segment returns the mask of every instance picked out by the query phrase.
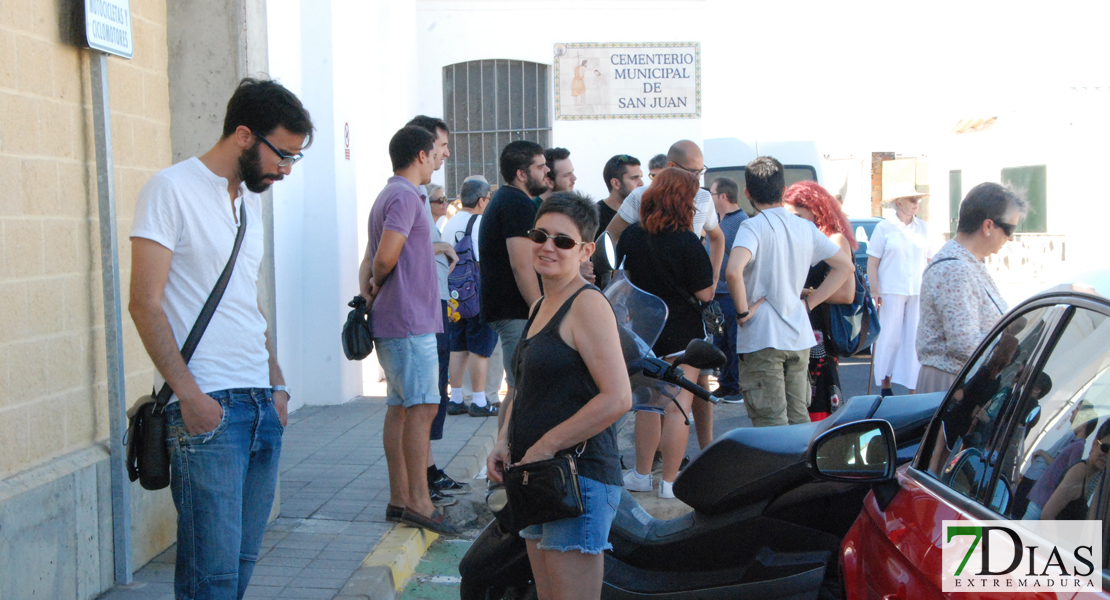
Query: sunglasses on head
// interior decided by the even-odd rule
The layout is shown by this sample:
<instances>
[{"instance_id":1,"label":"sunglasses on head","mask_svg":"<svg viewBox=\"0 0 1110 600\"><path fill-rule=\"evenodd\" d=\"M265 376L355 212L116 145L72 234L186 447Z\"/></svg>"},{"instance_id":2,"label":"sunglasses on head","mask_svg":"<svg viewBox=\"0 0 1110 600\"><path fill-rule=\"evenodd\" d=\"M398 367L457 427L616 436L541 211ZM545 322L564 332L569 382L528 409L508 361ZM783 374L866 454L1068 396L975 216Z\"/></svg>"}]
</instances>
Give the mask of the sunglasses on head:
<instances>
[{"instance_id":1,"label":"sunglasses on head","mask_svg":"<svg viewBox=\"0 0 1110 600\"><path fill-rule=\"evenodd\" d=\"M568 250L573 249L578 245L588 243L584 241L578 243L571 237L564 234L551 235L540 229L530 229L527 236L535 243L539 244L543 244L550 238L558 249Z\"/></svg>"},{"instance_id":2,"label":"sunglasses on head","mask_svg":"<svg viewBox=\"0 0 1110 600\"><path fill-rule=\"evenodd\" d=\"M1006 223L1001 221L995 221L991 220L994 222L995 226L1003 230L1004 234L1008 237L1012 236L1018 225Z\"/></svg>"}]
</instances>

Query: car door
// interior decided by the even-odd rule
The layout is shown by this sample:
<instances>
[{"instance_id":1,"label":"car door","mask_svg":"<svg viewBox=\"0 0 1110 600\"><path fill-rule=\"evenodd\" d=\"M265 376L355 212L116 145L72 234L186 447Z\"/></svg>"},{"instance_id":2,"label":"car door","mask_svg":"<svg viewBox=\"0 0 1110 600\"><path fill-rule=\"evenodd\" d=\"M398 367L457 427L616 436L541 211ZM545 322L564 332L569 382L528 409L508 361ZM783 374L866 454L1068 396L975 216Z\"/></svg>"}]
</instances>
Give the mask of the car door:
<instances>
[{"instance_id":1,"label":"car door","mask_svg":"<svg viewBox=\"0 0 1110 600\"><path fill-rule=\"evenodd\" d=\"M925 436L915 462L898 472L898 491L887 504L880 501L881 494L868 496L853 549L843 548L842 560L859 560L859 579L846 585L867 586L867 590L848 590L849 598L942 598L941 575L942 521L959 520L989 512L982 502L991 483L999 480L995 475L1001 462L992 458L992 454L1006 436L1009 421L1016 412L1015 404L1026 395L1026 383L1068 308L1052 301L1026 305L1007 316L977 352L946 397Z\"/></svg>"}]
</instances>

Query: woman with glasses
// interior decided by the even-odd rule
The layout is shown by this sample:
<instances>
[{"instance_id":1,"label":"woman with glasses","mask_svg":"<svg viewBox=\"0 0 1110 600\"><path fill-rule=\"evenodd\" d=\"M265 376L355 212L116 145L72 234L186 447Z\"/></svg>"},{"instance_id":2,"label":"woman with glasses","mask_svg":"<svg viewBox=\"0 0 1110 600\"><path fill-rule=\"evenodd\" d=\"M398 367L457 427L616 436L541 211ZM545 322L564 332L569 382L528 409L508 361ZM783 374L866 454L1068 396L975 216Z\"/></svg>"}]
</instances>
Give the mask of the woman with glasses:
<instances>
[{"instance_id":1,"label":"woman with glasses","mask_svg":"<svg viewBox=\"0 0 1110 600\"><path fill-rule=\"evenodd\" d=\"M916 351L916 334L919 318L921 277L928 261L937 249L932 241L928 225L917 217L921 202L927 194L919 193L909 184L903 190L893 190L894 198L884 203L884 207L894 208L895 215L879 223L870 238L867 250L867 276L872 296L876 305L880 307L880 319L884 335L880 335L873 348L874 380L884 396L892 395L892 384L896 383L912 390L916 387L920 366Z\"/></svg>"},{"instance_id":2,"label":"woman with glasses","mask_svg":"<svg viewBox=\"0 0 1110 600\"><path fill-rule=\"evenodd\" d=\"M692 229L699 183L696 176L679 168L670 167L661 171L642 197L639 222L630 225L621 235L617 247L617 262L623 265L629 281L638 287L661 298L667 304L668 316L664 328L653 349L656 355L671 361L694 339L704 339L706 335L700 307L690 299L707 302L714 298L715 288L709 255ZM660 415L638 411L635 425L636 467L625 474L624 483L632 491L652 491L651 471L656 448L662 452L663 470L659 494L660 498L674 498L672 487L684 456L690 430L675 404L669 404L660 429ZM692 393L683 390L676 398L684 411L689 414L693 401ZM700 371L683 364L684 375L694 382Z\"/></svg>"},{"instance_id":3,"label":"woman with glasses","mask_svg":"<svg viewBox=\"0 0 1110 600\"><path fill-rule=\"evenodd\" d=\"M1091 503L1098 491L1107 466L1107 455L1110 451L1110 420L1106 420L1098 430L1092 443L1087 459L1071 467L1046 504L1040 516L1040 520L1085 520L1089 518Z\"/></svg>"},{"instance_id":4,"label":"woman with glasses","mask_svg":"<svg viewBox=\"0 0 1110 600\"><path fill-rule=\"evenodd\" d=\"M585 514L531 526L519 532L525 540L539 598L553 599L600 598L606 549L612 549L607 537L621 497L621 475L614 423L631 408L632 392L620 344L616 317L605 296L581 277L579 267L591 257L598 220L596 208L588 198L572 192L558 192L549 197L538 210L534 228L528 232L532 242L533 265L542 280L544 295L530 308L530 316L512 363L518 387L515 399L505 410L507 423L486 463L490 480L501 483L506 465L520 465L553 458L557 454L574 453Z\"/></svg>"},{"instance_id":5,"label":"woman with glasses","mask_svg":"<svg viewBox=\"0 0 1110 600\"><path fill-rule=\"evenodd\" d=\"M948 390L965 363L1009 307L982 262L988 257L997 253L1012 237L1020 220L1028 210L1028 204L1008 187L989 182L980 184L971 189L961 204L956 236L939 250L925 269L921 285L920 318L916 338L916 349L921 368L916 385L916 392L923 393ZM884 327L881 337L889 334Z\"/></svg>"}]
</instances>

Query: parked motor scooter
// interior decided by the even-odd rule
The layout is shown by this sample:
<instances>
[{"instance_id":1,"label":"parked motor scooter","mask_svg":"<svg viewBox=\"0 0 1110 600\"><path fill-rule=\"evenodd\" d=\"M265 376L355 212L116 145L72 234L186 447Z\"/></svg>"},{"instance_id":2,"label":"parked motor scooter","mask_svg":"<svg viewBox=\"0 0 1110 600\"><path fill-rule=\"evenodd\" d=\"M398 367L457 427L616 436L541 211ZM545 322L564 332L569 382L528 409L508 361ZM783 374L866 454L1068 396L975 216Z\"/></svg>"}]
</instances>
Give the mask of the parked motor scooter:
<instances>
[{"instance_id":1,"label":"parked motor scooter","mask_svg":"<svg viewBox=\"0 0 1110 600\"><path fill-rule=\"evenodd\" d=\"M839 544L860 511L868 485L818 480L806 460L812 444L839 426L877 417L891 423L890 454L899 463L909 461L944 394L924 394L913 396L864 396L853 398L829 418L815 423L779 427L739 428L721 436L690 462L673 484L675 496L695 510L671 520L655 519L625 490L608 538L614 549L606 553L602 598L714 599L835 598L840 596L836 558ZM716 401L708 392L683 377L681 370L651 355L650 348L666 319L666 307L661 312L651 296L617 276L606 292L621 324L622 345L633 383L635 408L657 409L681 387L708 401ZM524 539L507 528L509 506L504 506L503 494L492 494L488 502L498 517L482 531L460 563L462 600L536 597ZM681 360L697 368L711 368L720 351L695 339Z\"/></svg>"}]
</instances>

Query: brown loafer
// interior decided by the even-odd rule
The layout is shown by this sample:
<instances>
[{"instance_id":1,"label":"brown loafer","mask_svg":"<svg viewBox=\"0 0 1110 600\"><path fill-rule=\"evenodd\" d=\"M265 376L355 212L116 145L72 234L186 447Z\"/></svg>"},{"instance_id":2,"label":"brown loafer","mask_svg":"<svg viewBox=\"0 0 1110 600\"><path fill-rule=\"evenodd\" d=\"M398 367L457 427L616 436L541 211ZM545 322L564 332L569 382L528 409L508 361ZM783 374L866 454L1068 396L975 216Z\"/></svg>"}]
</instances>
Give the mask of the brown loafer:
<instances>
[{"instance_id":1,"label":"brown loafer","mask_svg":"<svg viewBox=\"0 0 1110 600\"><path fill-rule=\"evenodd\" d=\"M426 517L406 508L404 508L400 523L410 526L419 528L430 531L446 537L456 537L460 535L459 529L447 521L444 514L438 510L434 511L430 517Z\"/></svg>"}]
</instances>

